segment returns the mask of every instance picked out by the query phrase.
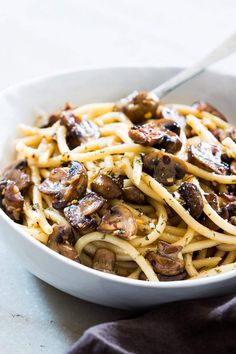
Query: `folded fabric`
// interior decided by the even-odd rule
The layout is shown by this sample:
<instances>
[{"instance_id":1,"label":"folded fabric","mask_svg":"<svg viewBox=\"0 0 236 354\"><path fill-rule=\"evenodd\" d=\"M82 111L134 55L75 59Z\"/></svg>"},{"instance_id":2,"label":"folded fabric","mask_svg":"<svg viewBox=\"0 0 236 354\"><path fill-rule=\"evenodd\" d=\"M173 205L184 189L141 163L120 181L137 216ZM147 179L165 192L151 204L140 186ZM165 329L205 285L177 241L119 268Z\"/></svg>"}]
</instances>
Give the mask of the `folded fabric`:
<instances>
[{"instance_id":1,"label":"folded fabric","mask_svg":"<svg viewBox=\"0 0 236 354\"><path fill-rule=\"evenodd\" d=\"M236 296L226 296L216 298L179 302L161 305L140 316L130 319L101 324L90 328L83 335L73 346L66 354L154 354L158 353L165 354L169 353L180 354L210 353L219 354L236 353Z\"/></svg>"}]
</instances>

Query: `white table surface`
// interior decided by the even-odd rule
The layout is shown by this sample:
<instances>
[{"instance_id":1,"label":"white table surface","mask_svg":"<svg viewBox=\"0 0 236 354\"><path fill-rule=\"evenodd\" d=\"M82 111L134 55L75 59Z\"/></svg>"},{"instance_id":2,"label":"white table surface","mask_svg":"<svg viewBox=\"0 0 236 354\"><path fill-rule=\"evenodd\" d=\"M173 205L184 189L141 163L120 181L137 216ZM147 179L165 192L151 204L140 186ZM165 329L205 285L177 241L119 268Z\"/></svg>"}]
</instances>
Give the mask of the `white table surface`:
<instances>
[{"instance_id":1,"label":"white table surface","mask_svg":"<svg viewBox=\"0 0 236 354\"><path fill-rule=\"evenodd\" d=\"M40 0L0 0L0 89L20 81L41 75L55 73L59 71L90 66L102 66L135 65L186 66L200 58L235 30L236 6L235 0L167 0L163 1L155 0L96 0ZM63 353L82 334L85 329L95 324L128 316L129 312L106 308L88 303L65 294L40 281L25 270L4 245L4 235L0 233L0 354L10 354ZM225 72L236 74L236 54L213 67Z\"/></svg>"}]
</instances>

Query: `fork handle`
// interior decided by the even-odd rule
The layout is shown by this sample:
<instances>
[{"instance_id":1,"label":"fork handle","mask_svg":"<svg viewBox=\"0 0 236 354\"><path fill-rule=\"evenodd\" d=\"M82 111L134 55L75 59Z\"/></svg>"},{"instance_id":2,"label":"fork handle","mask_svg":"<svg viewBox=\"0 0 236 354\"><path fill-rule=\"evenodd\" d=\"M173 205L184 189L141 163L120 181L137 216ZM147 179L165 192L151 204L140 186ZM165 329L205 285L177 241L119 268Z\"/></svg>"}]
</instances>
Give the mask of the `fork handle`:
<instances>
[{"instance_id":1,"label":"fork handle","mask_svg":"<svg viewBox=\"0 0 236 354\"><path fill-rule=\"evenodd\" d=\"M233 53L236 49L236 32L227 39L219 46L207 55L202 59L189 68L185 69L170 79L152 90L151 89L151 93L155 93L159 98L162 98L179 86L191 79L203 71L209 66L214 63L228 56Z\"/></svg>"}]
</instances>

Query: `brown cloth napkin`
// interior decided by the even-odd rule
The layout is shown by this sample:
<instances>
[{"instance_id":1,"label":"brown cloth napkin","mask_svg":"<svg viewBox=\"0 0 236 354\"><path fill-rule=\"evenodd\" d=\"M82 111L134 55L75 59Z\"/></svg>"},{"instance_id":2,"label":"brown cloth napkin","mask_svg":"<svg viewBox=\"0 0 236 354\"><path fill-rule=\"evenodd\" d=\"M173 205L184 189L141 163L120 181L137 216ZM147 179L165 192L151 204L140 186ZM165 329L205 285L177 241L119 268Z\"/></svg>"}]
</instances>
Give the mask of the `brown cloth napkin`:
<instances>
[{"instance_id":1,"label":"brown cloth napkin","mask_svg":"<svg viewBox=\"0 0 236 354\"><path fill-rule=\"evenodd\" d=\"M102 324L89 328L83 335L66 354L167 354L221 354L236 353L236 296L231 296L181 302L161 305L135 318Z\"/></svg>"}]
</instances>

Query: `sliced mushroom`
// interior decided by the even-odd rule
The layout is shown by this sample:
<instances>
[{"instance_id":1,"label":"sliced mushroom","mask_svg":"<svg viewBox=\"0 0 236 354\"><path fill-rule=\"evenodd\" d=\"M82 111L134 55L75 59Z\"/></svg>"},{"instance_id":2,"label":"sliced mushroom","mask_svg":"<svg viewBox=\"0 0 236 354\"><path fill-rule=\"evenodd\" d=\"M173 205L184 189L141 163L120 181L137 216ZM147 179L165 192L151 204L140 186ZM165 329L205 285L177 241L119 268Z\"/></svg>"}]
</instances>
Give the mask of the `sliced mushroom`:
<instances>
[{"instance_id":1,"label":"sliced mushroom","mask_svg":"<svg viewBox=\"0 0 236 354\"><path fill-rule=\"evenodd\" d=\"M214 210L218 211L219 207L219 201L218 196L214 193L207 193L204 195L207 201Z\"/></svg>"},{"instance_id":2,"label":"sliced mushroom","mask_svg":"<svg viewBox=\"0 0 236 354\"><path fill-rule=\"evenodd\" d=\"M176 275L170 276L163 275L159 274L158 277L159 281L165 281L163 282L170 281L176 281L185 280L187 277L188 276L186 271L184 271L181 273Z\"/></svg>"},{"instance_id":3,"label":"sliced mushroom","mask_svg":"<svg viewBox=\"0 0 236 354\"><path fill-rule=\"evenodd\" d=\"M99 248L95 253L95 254L93 258L93 263L92 267L97 270L107 273L109 273L114 274L115 264L116 258L115 253L105 248Z\"/></svg>"},{"instance_id":4,"label":"sliced mushroom","mask_svg":"<svg viewBox=\"0 0 236 354\"><path fill-rule=\"evenodd\" d=\"M23 208L24 203L24 199L18 187L14 181L9 180L6 184L4 188L2 190L2 201L1 199L2 206L5 211L9 216L9 217L15 221L20 221L21 215Z\"/></svg>"},{"instance_id":5,"label":"sliced mushroom","mask_svg":"<svg viewBox=\"0 0 236 354\"><path fill-rule=\"evenodd\" d=\"M101 208L102 208L106 201L103 197L99 196L95 193L93 192L89 192L91 193L86 194L86 196L81 199L78 204L81 210L81 213L86 216L89 215L90 215L96 212Z\"/></svg>"},{"instance_id":6,"label":"sliced mushroom","mask_svg":"<svg viewBox=\"0 0 236 354\"><path fill-rule=\"evenodd\" d=\"M157 276L160 282L161 281L165 281L163 282L172 281L178 281L183 280L187 278L187 273L188 272L184 271L181 273L176 275L170 276L158 274ZM141 272L139 276L139 279L142 280L147 280L147 278L143 271Z\"/></svg>"},{"instance_id":7,"label":"sliced mushroom","mask_svg":"<svg viewBox=\"0 0 236 354\"><path fill-rule=\"evenodd\" d=\"M178 135L178 136L180 135L181 127L179 123L173 119L169 118L170 119L164 118L155 121L156 125L157 125L163 130L168 130Z\"/></svg>"},{"instance_id":8,"label":"sliced mushroom","mask_svg":"<svg viewBox=\"0 0 236 354\"><path fill-rule=\"evenodd\" d=\"M87 187L88 179L87 172L83 165L78 162L72 161L69 167L56 168L51 171L49 178L45 179L39 186L39 191L47 195L51 195L53 198L53 208L60 209L64 207L69 203L75 199L80 198L85 192Z\"/></svg>"},{"instance_id":9,"label":"sliced mushroom","mask_svg":"<svg viewBox=\"0 0 236 354\"><path fill-rule=\"evenodd\" d=\"M187 172L187 167L184 161L174 156L164 155L161 157L159 157L159 153L153 152L146 155L143 160L143 165L145 170L152 175L159 182L166 186L171 186L175 184L176 180L183 178Z\"/></svg>"},{"instance_id":10,"label":"sliced mushroom","mask_svg":"<svg viewBox=\"0 0 236 354\"><path fill-rule=\"evenodd\" d=\"M99 231L105 233L112 233L117 236L124 239L131 239L136 235L137 231L137 225L136 221L131 212L128 208L120 204L113 207L112 206L110 213L103 216L100 224L97 229Z\"/></svg>"},{"instance_id":11,"label":"sliced mushroom","mask_svg":"<svg viewBox=\"0 0 236 354\"><path fill-rule=\"evenodd\" d=\"M236 203L235 201L226 205L220 209L221 216L225 219L229 220L229 222L233 223L235 222L236 210Z\"/></svg>"},{"instance_id":12,"label":"sliced mushroom","mask_svg":"<svg viewBox=\"0 0 236 354\"><path fill-rule=\"evenodd\" d=\"M54 114L50 115L47 119L47 117L43 118L45 117L39 117L40 123L41 124L39 124L41 128L48 128L55 124L60 118L60 114Z\"/></svg>"},{"instance_id":13,"label":"sliced mushroom","mask_svg":"<svg viewBox=\"0 0 236 354\"><path fill-rule=\"evenodd\" d=\"M186 124L186 118L175 110L174 108L167 107L163 107L158 113L158 118L163 119L170 120L174 121L177 125L178 126L185 128ZM179 135L179 134L177 131L170 129L171 130L175 132L175 133ZM178 129L179 131L179 128Z\"/></svg>"},{"instance_id":14,"label":"sliced mushroom","mask_svg":"<svg viewBox=\"0 0 236 354\"><path fill-rule=\"evenodd\" d=\"M203 211L203 207L204 205L201 193L196 185L192 183L187 182L183 182L180 186L178 190L182 199L184 200L184 207L188 210L190 214L193 218L198 219L201 215Z\"/></svg>"},{"instance_id":15,"label":"sliced mushroom","mask_svg":"<svg viewBox=\"0 0 236 354\"><path fill-rule=\"evenodd\" d=\"M136 204L141 205L145 204L146 200L144 193L138 189L138 188L134 186L130 186L122 189L122 192L123 198L126 202Z\"/></svg>"},{"instance_id":16,"label":"sliced mushroom","mask_svg":"<svg viewBox=\"0 0 236 354\"><path fill-rule=\"evenodd\" d=\"M231 162L230 165L230 170L231 174L236 175L236 160L235 160Z\"/></svg>"},{"instance_id":17,"label":"sliced mushroom","mask_svg":"<svg viewBox=\"0 0 236 354\"><path fill-rule=\"evenodd\" d=\"M77 260L77 253L73 245L75 241L71 228L67 226L63 225L55 225L53 228L53 233L49 236L48 243L48 247L60 254L64 256L73 260Z\"/></svg>"},{"instance_id":18,"label":"sliced mushroom","mask_svg":"<svg viewBox=\"0 0 236 354\"><path fill-rule=\"evenodd\" d=\"M78 146L91 140L99 138L100 134L98 127L92 122L90 121L85 120L81 120L77 117L74 114L71 110L67 110L63 111L60 118L61 124L62 125L64 125L67 129L67 138L70 148L74 148Z\"/></svg>"},{"instance_id":19,"label":"sliced mushroom","mask_svg":"<svg viewBox=\"0 0 236 354\"><path fill-rule=\"evenodd\" d=\"M217 116L223 120L227 122L227 119L220 111L210 104L206 102L202 101L197 101L192 104L193 108L194 106L199 112L205 111Z\"/></svg>"},{"instance_id":20,"label":"sliced mushroom","mask_svg":"<svg viewBox=\"0 0 236 354\"><path fill-rule=\"evenodd\" d=\"M117 102L114 108L114 111L120 111L127 115L128 118L134 123L140 123L147 119L153 118L157 118L157 109L159 105L159 100L157 96L153 94L149 93L145 91L134 91L133 93Z\"/></svg>"},{"instance_id":21,"label":"sliced mushroom","mask_svg":"<svg viewBox=\"0 0 236 354\"><path fill-rule=\"evenodd\" d=\"M158 124L158 121L153 121L153 122L139 126L133 126L129 131L129 136L135 143L140 144L146 146L154 146L159 149L165 149L167 152L174 153L181 149L182 143L180 139L177 134L169 130Z\"/></svg>"},{"instance_id":22,"label":"sliced mushroom","mask_svg":"<svg viewBox=\"0 0 236 354\"><path fill-rule=\"evenodd\" d=\"M77 205L70 205L64 209L64 214L67 220L72 226L78 230L80 234L85 234L96 230L97 224L95 218L89 216L99 211L102 208L106 201L106 200L92 192L89 193L83 198L79 201Z\"/></svg>"},{"instance_id":23,"label":"sliced mushroom","mask_svg":"<svg viewBox=\"0 0 236 354\"><path fill-rule=\"evenodd\" d=\"M103 174L99 174L94 180L91 184L91 189L98 194L107 199L111 199L118 198L121 196L122 192L120 187L112 178L108 176Z\"/></svg>"},{"instance_id":24,"label":"sliced mushroom","mask_svg":"<svg viewBox=\"0 0 236 354\"><path fill-rule=\"evenodd\" d=\"M64 214L67 220L70 224L73 227L78 230L81 235L83 235L91 232L96 230L97 226L97 223L95 219L89 216L85 216L81 211L81 209L79 205L71 205L64 208Z\"/></svg>"},{"instance_id":25,"label":"sliced mushroom","mask_svg":"<svg viewBox=\"0 0 236 354\"><path fill-rule=\"evenodd\" d=\"M0 181L0 185L4 185L4 183L10 180L12 181L16 184L20 191L25 191L32 183L30 175L27 173L27 162L24 160L21 161L16 163L10 166L4 171L3 176Z\"/></svg>"},{"instance_id":26,"label":"sliced mushroom","mask_svg":"<svg viewBox=\"0 0 236 354\"><path fill-rule=\"evenodd\" d=\"M193 164L207 171L214 172L218 174L226 174L228 170L228 165L221 161L221 151L220 147L204 142L202 142L196 146L190 146L188 152L188 160Z\"/></svg>"},{"instance_id":27,"label":"sliced mushroom","mask_svg":"<svg viewBox=\"0 0 236 354\"><path fill-rule=\"evenodd\" d=\"M129 136L135 143L147 146L153 146L159 143L160 144L163 140L165 135L164 131L160 130L156 124L152 122L147 124L133 126L129 131Z\"/></svg>"},{"instance_id":28,"label":"sliced mushroom","mask_svg":"<svg viewBox=\"0 0 236 354\"><path fill-rule=\"evenodd\" d=\"M236 201L236 196L231 194L225 193L220 193L219 196L223 199L225 203L232 202Z\"/></svg>"},{"instance_id":29,"label":"sliced mushroom","mask_svg":"<svg viewBox=\"0 0 236 354\"><path fill-rule=\"evenodd\" d=\"M158 244L158 249L156 253L152 251L147 254L146 257L152 266L155 272L165 276L172 276L177 275L183 272L184 270L184 262L183 260L179 258L179 253L181 252L182 248L181 246L175 246L167 243L163 241L159 241Z\"/></svg>"}]
</instances>

